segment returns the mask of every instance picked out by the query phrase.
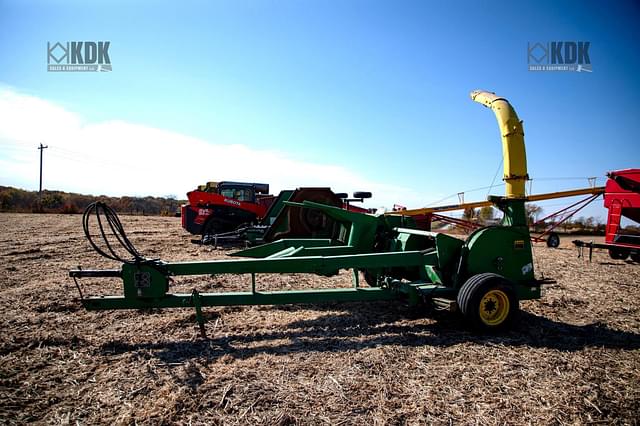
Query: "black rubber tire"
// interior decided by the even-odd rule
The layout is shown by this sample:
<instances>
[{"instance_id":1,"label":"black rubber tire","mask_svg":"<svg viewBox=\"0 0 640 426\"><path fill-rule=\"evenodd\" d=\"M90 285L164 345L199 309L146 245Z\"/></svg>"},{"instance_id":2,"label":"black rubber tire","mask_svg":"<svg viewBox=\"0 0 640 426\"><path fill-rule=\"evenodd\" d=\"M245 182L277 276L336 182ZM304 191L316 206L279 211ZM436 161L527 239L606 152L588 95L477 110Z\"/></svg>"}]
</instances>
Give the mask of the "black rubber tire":
<instances>
[{"instance_id":1,"label":"black rubber tire","mask_svg":"<svg viewBox=\"0 0 640 426\"><path fill-rule=\"evenodd\" d=\"M557 248L560 244L560 238L558 234L554 232L550 232L546 240L546 243L547 247L553 248Z\"/></svg>"},{"instance_id":2,"label":"black rubber tire","mask_svg":"<svg viewBox=\"0 0 640 426\"><path fill-rule=\"evenodd\" d=\"M363 199L367 199L372 197L372 192L358 191L353 193L354 198Z\"/></svg>"},{"instance_id":3,"label":"black rubber tire","mask_svg":"<svg viewBox=\"0 0 640 426\"><path fill-rule=\"evenodd\" d=\"M498 274L490 273L482 273L470 277L462 286L457 296L457 303L460 310L468 325L473 329L477 331L488 332L494 332L508 329L513 323L519 312L519 301L512 284L506 279ZM496 324L488 324L482 320L480 313L481 303L486 294L495 290L500 291L508 298L509 304L508 311L505 318L500 322Z\"/></svg>"},{"instance_id":4,"label":"black rubber tire","mask_svg":"<svg viewBox=\"0 0 640 426\"><path fill-rule=\"evenodd\" d=\"M635 253L631 253L630 256L631 260L637 263L640 263L640 252L633 252Z\"/></svg>"},{"instance_id":5,"label":"black rubber tire","mask_svg":"<svg viewBox=\"0 0 640 426\"><path fill-rule=\"evenodd\" d=\"M610 248L609 251L609 255L611 259L618 260L623 260L627 258L629 254L629 251L624 249L614 248Z\"/></svg>"}]
</instances>

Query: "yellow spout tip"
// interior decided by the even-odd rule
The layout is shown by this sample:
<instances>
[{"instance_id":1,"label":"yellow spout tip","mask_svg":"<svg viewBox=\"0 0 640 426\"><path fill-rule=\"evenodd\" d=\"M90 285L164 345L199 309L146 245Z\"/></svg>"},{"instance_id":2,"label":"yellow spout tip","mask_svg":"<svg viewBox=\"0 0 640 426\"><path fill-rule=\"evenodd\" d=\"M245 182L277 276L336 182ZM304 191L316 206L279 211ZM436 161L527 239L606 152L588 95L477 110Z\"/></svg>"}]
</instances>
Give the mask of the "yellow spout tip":
<instances>
[{"instance_id":1,"label":"yellow spout tip","mask_svg":"<svg viewBox=\"0 0 640 426\"><path fill-rule=\"evenodd\" d=\"M478 89L470 92L470 96L472 100L475 100L476 97L482 94L486 94L493 95L495 96L495 92L485 91L487 90L482 90Z\"/></svg>"},{"instance_id":2,"label":"yellow spout tip","mask_svg":"<svg viewBox=\"0 0 640 426\"><path fill-rule=\"evenodd\" d=\"M493 110L496 116L502 137L504 164L504 172L506 184L506 194L507 198L520 198L525 195L524 186L527 174L526 157L524 141L524 134L521 123L515 111L506 99L498 96L494 93L480 90L475 90L470 93L471 99Z\"/></svg>"},{"instance_id":3,"label":"yellow spout tip","mask_svg":"<svg viewBox=\"0 0 640 426\"><path fill-rule=\"evenodd\" d=\"M478 96L479 93L484 92L481 90L475 90L470 92L470 96L472 100L475 100L475 97Z\"/></svg>"},{"instance_id":4,"label":"yellow spout tip","mask_svg":"<svg viewBox=\"0 0 640 426\"><path fill-rule=\"evenodd\" d=\"M484 107L492 108L493 103L498 100L507 100L498 96L493 92L486 91L482 90L475 90L470 93L471 100L486 106Z\"/></svg>"}]
</instances>

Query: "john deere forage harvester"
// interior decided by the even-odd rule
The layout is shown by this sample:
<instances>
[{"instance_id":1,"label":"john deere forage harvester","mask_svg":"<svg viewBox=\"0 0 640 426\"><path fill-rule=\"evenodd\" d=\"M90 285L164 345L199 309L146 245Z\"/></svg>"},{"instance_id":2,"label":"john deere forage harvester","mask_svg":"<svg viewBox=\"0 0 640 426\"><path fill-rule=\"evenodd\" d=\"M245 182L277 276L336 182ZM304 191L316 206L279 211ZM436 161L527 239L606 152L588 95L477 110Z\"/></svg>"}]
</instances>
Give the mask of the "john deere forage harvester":
<instances>
[{"instance_id":1,"label":"john deere forage harvester","mask_svg":"<svg viewBox=\"0 0 640 426\"><path fill-rule=\"evenodd\" d=\"M415 229L410 218L399 215L374 215L347 211L336 207L309 202L295 204L300 207L320 210L341 224L343 230L336 239L284 239L235 253L240 259L187 262L167 262L142 256L129 241L115 213L104 204L96 203L86 210L83 221L86 235L93 247L102 255L123 262L119 270L71 270L69 275L75 279L87 277L117 277L123 281L123 294L114 296L81 297L83 306L90 310L155 308L195 308L197 319L204 333L202 306L265 305L343 301L403 300L412 305L425 304L460 311L471 326L484 330L502 329L513 322L519 310L519 300L539 298L541 281L535 278L524 204L525 182L528 178L522 124L508 101L489 92L477 91L471 93L471 99L492 109L497 117L502 137L506 193L504 197L493 196L489 198L504 214L501 224L476 230L464 240L443 234ZM255 274L312 273L327 276L333 275L342 269L353 270L353 287L346 288L264 292L256 289ZM252 286L244 292L208 293L193 292L181 294L168 292L173 276L222 274L250 274ZM94 219L105 241L99 245L95 242L89 227ZM129 256L123 258L112 244L117 240ZM359 271L364 273L368 286L360 286ZM107 229L115 236L115 240L107 236Z\"/></svg>"}]
</instances>

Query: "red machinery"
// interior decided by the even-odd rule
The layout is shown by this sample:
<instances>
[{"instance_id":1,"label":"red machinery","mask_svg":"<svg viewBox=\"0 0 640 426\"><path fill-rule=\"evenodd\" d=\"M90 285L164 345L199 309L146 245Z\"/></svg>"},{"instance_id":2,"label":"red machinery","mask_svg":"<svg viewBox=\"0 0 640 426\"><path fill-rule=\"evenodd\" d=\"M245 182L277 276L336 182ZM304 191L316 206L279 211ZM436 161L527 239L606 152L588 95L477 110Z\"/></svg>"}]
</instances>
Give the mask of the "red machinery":
<instances>
[{"instance_id":1,"label":"red machinery","mask_svg":"<svg viewBox=\"0 0 640 426\"><path fill-rule=\"evenodd\" d=\"M607 173L609 178L605 186L604 205L608 210L605 243L602 244L577 240L573 243L579 247L589 247L591 252L593 248L604 248L609 250L610 257L614 259L625 259L629 256L636 262L640 262L640 229L636 228L635 232L628 228L622 228L621 223L622 216L640 224L640 169L624 169Z\"/></svg>"},{"instance_id":2,"label":"red machinery","mask_svg":"<svg viewBox=\"0 0 640 426\"><path fill-rule=\"evenodd\" d=\"M203 234L224 232L234 230L241 224L253 222L262 218L276 197L269 194L269 184L234 182L224 181L226 182L211 182L200 186L195 190L187 193L189 203L181 207L182 228L193 234Z\"/></svg>"},{"instance_id":3,"label":"red machinery","mask_svg":"<svg viewBox=\"0 0 640 426\"><path fill-rule=\"evenodd\" d=\"M224 182L210 182L187 193L189 203L181 207L182 227L193 235L213 235L224 234L237 230L240 226L261 224L270 226L277 224L271 232L287 232L288 237L292 233L299 237L313 234L321 229L332 227L333 221L329 221L321 212L306 209L301 213L297 207L290 208L284 205L285 201L293 202L312 201L335 206L358 212L368 212L368 210L351 204L372 197L370 192L354 192L354 198L349 198L347 193L335 193L329 188L303 188L282 191L277 197L269 194L269 184L222 181Z\"/></svg>"}]
</instances>

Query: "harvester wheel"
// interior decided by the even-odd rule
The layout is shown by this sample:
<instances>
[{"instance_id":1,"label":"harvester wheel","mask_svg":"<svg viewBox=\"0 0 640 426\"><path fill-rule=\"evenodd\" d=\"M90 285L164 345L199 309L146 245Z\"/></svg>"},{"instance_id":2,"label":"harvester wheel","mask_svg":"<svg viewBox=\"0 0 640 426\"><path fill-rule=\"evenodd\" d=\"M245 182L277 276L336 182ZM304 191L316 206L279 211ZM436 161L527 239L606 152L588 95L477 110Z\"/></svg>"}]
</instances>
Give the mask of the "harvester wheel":
<instances>
[{"instance_id":1,"label":"harvester wheel","mask_svg":"<svg viewBox=\"0 0 640 426\"><path fill-rule=\"evenodd\" d=\"M507 328L512 324L519 311L519 301L511 283L502 276L491 273L484 273L473 276L466 281L459 291L457 298L458 307L470 326L478 331L495 331Z\"/></svg>"},{"instance_id":2,"label":"harvester wheel","mask_svg":"<svg viewBox=\"0 0 640 426\"><path fill-rule=\"evenodd\" d=\"M623 260L627 258L629 254L628 250L616 248L612 248L610 249L609 250L609 255L611 259L619 260Z\"/></svg>"},{"instance_id":3,"label":"harvester wheel","mask_svg":"<svg viewBox=\"0 0 640 426\"><path fill-rule=\"evenodd\" d=\"M551 232L548 236L546 242L547 246L551 248L557 248L560 244L560 238L557 233L553 232Z\"/></svg>"},{"instance_id":4,"label":"harvester wheel","mask_svg":"<svg viewBox=\"0 0 640 426\"><path fill-rule=\"evenodd\" d=\"M631 260L632 260L637 263L640 263L640 252L636 252L638 251L631 253L630 256Z\"/></svg>"}]
</instances>

